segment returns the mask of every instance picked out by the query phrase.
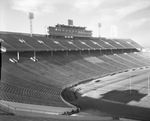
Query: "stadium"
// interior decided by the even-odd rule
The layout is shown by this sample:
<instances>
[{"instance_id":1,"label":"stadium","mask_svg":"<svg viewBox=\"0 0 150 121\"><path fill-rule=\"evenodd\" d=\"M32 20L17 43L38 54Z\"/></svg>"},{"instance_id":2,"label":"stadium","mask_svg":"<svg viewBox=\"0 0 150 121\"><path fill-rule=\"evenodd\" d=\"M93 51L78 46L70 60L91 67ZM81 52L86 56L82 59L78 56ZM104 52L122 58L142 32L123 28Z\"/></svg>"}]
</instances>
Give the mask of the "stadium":
<instances>
[{"instance_id":1,"label":"stadium","mask_svg":"<svg viewBox=\"0 0 150 121\"><path fill-rule=\"evenodd\" d=\"M68 25L58 24L52 28L52 26L48 27L49 35L22 33L8 32L0 31L1 53L1 65L0 96L0 120L3 121L104 121L123 120L121 121L130 120L139 120L146 121L150 120L150 95L149 83L150 75L150 52L142 52L142 47L134 41L130 39L113 39L102 37L92 37L92 31L88 30L84 27L76 26L73 25L71 20Z\"/></svg>"}]
</instances>

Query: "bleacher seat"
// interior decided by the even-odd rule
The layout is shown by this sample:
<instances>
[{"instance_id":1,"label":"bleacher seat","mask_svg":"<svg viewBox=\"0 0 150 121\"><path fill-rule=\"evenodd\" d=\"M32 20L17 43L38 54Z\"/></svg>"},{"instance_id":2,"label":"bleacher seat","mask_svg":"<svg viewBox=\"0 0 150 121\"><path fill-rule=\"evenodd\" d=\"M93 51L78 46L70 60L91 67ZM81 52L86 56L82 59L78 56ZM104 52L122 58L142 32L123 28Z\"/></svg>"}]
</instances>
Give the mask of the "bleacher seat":
<instances>
[{"instance_id":1,"label":"bleacher seat","mask_svg":"<svg viewBox=\"0 0 150 121\"><path fill-rule=\"evenodd\" d=\"M140 46L131 40L109 39L104 38L76 39L70 38L64 39L48 38L41 36L35 36L31 37L25 34L0 33L0 39L3 39L2 45L9 51L2 54L2 63L1 74L0 89L1 93L0 98L1 100L22 103L41 105L59 107L73 108L64 102L60 96L63 89L68 86L79 83L83 81L89 80L106 75L110 74L114 74L121 71L125 71L129 69L142 68L140 67L150 66L150 53L145 53L139 52L135 53L127 52L127 49L134 49ZM75 99L72 92L67 92L66 95L71 101ZM120 52L113 54L113 48L116 53L117 49L124 49L126 53ZM18 50L20 53L20 60L17 59L17 54ZM37 51L35 56L33 51ZM51 119L43 119L48 121ZM14 120L16 119L14 116Z\"/></svg>"},{"instance_id":2,"label":"bleacher seat","mask_svg":"<svg viewBox=\"0 0 150 121\"><path fill-rule=\"evenodd\" d=\"M59 38L49 38L43 35L34 35L34 33L32 37L30 37L30 34L13 33L5 32L0 32L0 40L2 41L2 45L9 51L13 51L11 50L18 51L23 51L21 50L28 51L48 51L70 50L88 50L107 49L123 49L128 48L132 49L136 48L140 48L142 47L130 39L116 39L98 38L94 38L94 37L89 39L81 38L82 39L72 38L63 38L65 39Z\"/></svg>"}]
</instances>

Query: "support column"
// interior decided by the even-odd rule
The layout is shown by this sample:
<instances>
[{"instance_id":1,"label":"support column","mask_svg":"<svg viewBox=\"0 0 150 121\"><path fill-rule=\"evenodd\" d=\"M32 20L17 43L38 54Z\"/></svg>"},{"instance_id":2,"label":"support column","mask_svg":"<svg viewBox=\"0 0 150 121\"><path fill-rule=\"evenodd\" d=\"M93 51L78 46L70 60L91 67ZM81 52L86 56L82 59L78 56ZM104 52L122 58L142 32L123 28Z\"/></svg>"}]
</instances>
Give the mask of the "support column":
<instances>
[{"instance_id":1,"label":"support column","mask_svg":"<svg viewBox=\"0 0 150 121\"><path fill-rule=\"evenodd\" d=\"M88 54L90 55L90 50L88 50Z\"/></svg>"},{"instance_id":2,"label":"support column","mask_svg":"<svg viewBox=\"0 0 150 121\"><path fill-rule=\"evenodd\" d=\"M130 93L132 93L132 85L131 74L130 75ZM131 72L130 71L130 73L131 73Z\"/></svg>"},{"instance_id":3,"label":"support column","mask_svg":"<svg viewBox=\"0 0 150 121\"><path fill-rule=\"evenodd\" d=\"M34 59L36 59L36 52L34 50Z\"/></svg>"},{"instance_id":4,"label":"support column","mask_svg":"<svg viewBox=\"0 0 150 121\"><path fill-rule=\"evenodd\" d=\"M51 51L51 57L53 57L53 51Z\"/></svg>"},{"instance_id":5,"label":"support column","mask_svg":"<svg viewBox=\"0 0 150 121\"><path fill-rule=\"evenodd\" d=\"M19 62L20 58L20 54L21 53L17 52L17 59Z\"/></svg>"},{"instance_id":6,"label":"support column","mask_svg":"<svg viewBox=\"0 0 150 121\"><path fill-rule=\"evenodd\" d=\"M113 50L111 48L111 54L113 54Z\"/></svg>"},{"instance_id":7,"label":"support column","mask_svg":"<svg viewBox=\"0 0 150 121\"><path fill-rule=\"evenodd\" d=\"M148 75L148 96L150 96L150 75Z\"/></svg>"},{"instance_id":8,"label":"support column","mask_svg":"<svg viewBox=\"0 0 150 121\"><path fill-rule=\"evenodd\" d=\"M100 50L100 56L101 54L101 48Z\"/></svg>"},{"instance_id":9,"label":"support column","mask_svg":"<svg viewBox=\"0 0 150 121\"><path fill-rule=\"evenodd\" d=\"M79 50L81 56L81 51L83 50Z\"/></svg>"},{"instance_id":10,"label":"support column","mask_svg":"<svg viewBox=\"0 0 150 121\"><path fill-rule=\"evenodd\" d=\"M66 49L66 54L68 57L68 51Z\"/></svg>"}]
</instances>

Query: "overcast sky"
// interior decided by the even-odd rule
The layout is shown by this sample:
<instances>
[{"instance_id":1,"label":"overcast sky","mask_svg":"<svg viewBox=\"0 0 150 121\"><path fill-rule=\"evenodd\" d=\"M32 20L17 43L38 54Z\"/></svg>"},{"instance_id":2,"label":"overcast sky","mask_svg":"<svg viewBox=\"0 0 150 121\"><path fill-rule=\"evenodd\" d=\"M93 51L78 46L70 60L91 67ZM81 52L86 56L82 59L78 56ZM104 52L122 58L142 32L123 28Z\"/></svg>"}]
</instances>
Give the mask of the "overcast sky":
<instances>
[{"instance_id":1,"label":"overcast sky","mask_svg":"<svg viewBox=\"0 0 150 121\"><path fill-rule=\"evenodd\" d=\"M53 26L58 23L63 24L67 24L67 19L71 19L74 21L74 25L81 26L86 26L88 30L93 30L93 36L98 36L99 34L98 27L98 23L101 23L102 25L100 32L101 32L101 36L111 38L109 37L113 37L111 33L113 27L116 32L117 38L130 38L132 39L141 45L145 47L150 47L150 0L0 0L0 31L22 32L29 33L30 31L30 26L28 18L28 13L29 11L34 13L33 28L33 33L45 34L45 26Z\"/></svg>"}]
</instances>

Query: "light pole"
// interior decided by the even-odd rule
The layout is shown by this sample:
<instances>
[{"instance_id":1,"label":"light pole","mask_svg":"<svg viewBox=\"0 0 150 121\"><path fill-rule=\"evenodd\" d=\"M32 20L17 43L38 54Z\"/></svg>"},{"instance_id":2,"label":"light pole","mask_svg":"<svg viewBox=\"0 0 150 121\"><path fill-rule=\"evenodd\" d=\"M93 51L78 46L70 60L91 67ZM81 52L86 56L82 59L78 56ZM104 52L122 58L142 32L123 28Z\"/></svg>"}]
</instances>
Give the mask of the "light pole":
<instances>
[{"instance_id":1,"label":"light pole","mask_svg":"<svg viewBox=\"0 0 150 121\"><path fill-rule=\"evenodd\" d=\"M131 78L131 73L130 75L130 94L131 92L132 87Z\"/></svg>"},{"instance_id":2,"label":"light pole","mask_svg":"<svg viewBox=\"0 0 150 121\"><path fill-rule=\"evenodd\" d=\"M32 19L34 18L34 14L30 12L29 13L30 26L30 36L32 37L33 32L32 25Z\"/></svg>"},{"instance_id":3,"label":"light pole","mask_svg":"<svg viewBox=\"0 0 150 121\"><path fill-rule=\"evenodd\" d=\"M150 96L150 81L149 83L150 79L150 75L148 75L148 96Z\"/></svg>"},{"instance_id":4,"label":"light pole","mask_svg":"<svg viewBox=\"0 0 150 121\"><path fill-rule=\"evenodd\" d=\"M111 28L111 37L116 38L117 38L117 26L116 25L112 25Z\"/></svg>"},{"instance_id":5,"label":"light pole","mask_svg":"<svg viewBox=\"0 0 150 121\"><path fill-rule=\"evenodd\" d=\"M99 33L99 39L101 36L100 32L101 24L101 23L98 23Z\"/></svg>"}]
</instances>

